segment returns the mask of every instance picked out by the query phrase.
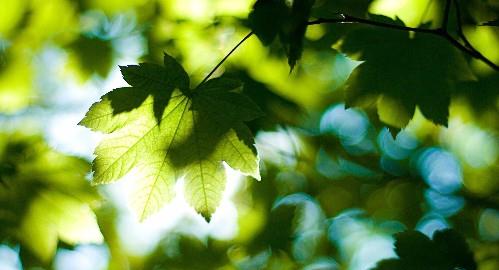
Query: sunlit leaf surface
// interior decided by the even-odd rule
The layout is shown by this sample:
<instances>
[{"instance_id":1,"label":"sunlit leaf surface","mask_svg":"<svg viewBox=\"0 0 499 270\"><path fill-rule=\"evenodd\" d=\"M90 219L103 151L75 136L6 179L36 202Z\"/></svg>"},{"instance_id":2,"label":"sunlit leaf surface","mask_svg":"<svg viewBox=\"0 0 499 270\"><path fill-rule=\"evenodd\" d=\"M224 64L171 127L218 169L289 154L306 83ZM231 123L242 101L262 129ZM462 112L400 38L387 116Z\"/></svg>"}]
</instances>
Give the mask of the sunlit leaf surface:
<instances>
[{"instance_id":1,"label":"sunlit leaf surface","mask_svg":"<svg viewBox=\"0 0 499 270\"><path fill-rule=\"evenodd\" d=\"M166 203L173 199L175 182L180 178L184 178L186 199L199 213L209 220L219 203L225 186L225 172L222 162L243 173L259 179L258 160L251 133L243 123L260 116L260 110L247 98L233 91L240 87L240 83L233 80L220 78L209 80L193 90L188 89L189 80L184 70L172 57L165 55L165 67L150 64L122 67L122 72L125 79L132 87L117 89L102 97L102 101L93 105L81 124L94 130L109 133L96 149L96 158L93 165L95 184L109 183L119 179L135 168L137 169L137 189L134 194L134 207L141 220L158 211Z\"/></svg>"}]
</instances>

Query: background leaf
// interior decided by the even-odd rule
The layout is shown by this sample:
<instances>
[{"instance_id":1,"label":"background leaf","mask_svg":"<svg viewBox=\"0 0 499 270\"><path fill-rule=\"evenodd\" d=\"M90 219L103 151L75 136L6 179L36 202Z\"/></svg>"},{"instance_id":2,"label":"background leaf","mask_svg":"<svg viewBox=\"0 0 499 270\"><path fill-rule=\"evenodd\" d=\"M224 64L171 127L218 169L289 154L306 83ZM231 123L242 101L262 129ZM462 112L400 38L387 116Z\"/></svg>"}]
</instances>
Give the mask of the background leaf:
<instances>
[{"instance_id":1,"label":"background leaf","mask_svg":"<svg viewBox=\"0 0 499 270\"><path fill-rule=\"evenodd\" d=\"M269 45L275 38L281 30L285 22L289 12L286 4L284 0L257 0L254 5L252 10L248 16L249 25L253 31L258 37L264 45Z\"/></svg>"},{"instance_id":2,"label":"background leaf","mask_svg":"<svg viewBox=\"0 0 499 270\"><path fill-rule=\"evenodd\" d=\"M89 169L89 164L84 160L74 157L64 155L49 148L40 137L20 134L12 134L0 133L0 162L3 168L0 172L0 239L12 239L20 243L22 247L28 250L41 265L49 264L55 254L59 241L72 245L84 243L100 244L103 240L91 206L99 197L84 178Z\"/></svg>"},{"instance_id":3,"label":"background leaf","mask_svg":"<svg viewBox=\"0 0 499 270\"><path fill-rule=\"evenodd\" d=\"M275 38L279 34L279 38L288 58L288 63L292 72L297 60L301 59L303 48L303 40L307 27L307 23L311 13L315 0L296 0L289 2L282 0L259 0L254 4L252 12L248 15L249 24L254 33L257 35L264 45L269 45Z\"/></svg>"},{"instance_id":4,"label":"background leaf","mask_svg":"<svg viewBox=\"0 0 499 270\"><path fill-rule=\"evenodd\" d=\"M383 97L383 100L390 100L390 104L383 102L377 105L399 108L400 112L392 111L384 114L384 108L378 108L381 118L389 124L400 128L405 126L414 113L417 106L426 118L438 124L446 126L448 119L451 94L455 92L455 82L475 79L462 54L454 48L444 39L423 33L416 33L412 36L403 31L362 26L346 35L340 44L339 49L348 55L365 62L359 65L352 73L346 83L347 105L374 103L378 97ZM403 26L403 22L399 20L392 20L386 17L374 16L375 20ZM387 120L384 115L404 115L404 117L397 120ZM438 57L439 61L433 61Z\"/></svg>"},{"instance_id":5,"label":"background leaf","mask_svg":"<svg viewBox=\"0 0 499 270\"><path fill-rule=\"evenodd\" d=\"M390 259L384 260L378 263L375 269L378 270L390 269L394 270L411 269L458 269L475 270L477 267L472 255L469 251L468 246L463 238L458 233L451 229L436 231L433 236L433 240L431 240L425 235L417 231L406 231L395 235L396 240L395 245L395 250L400 259Z\"/></svg>"}]
</instances>

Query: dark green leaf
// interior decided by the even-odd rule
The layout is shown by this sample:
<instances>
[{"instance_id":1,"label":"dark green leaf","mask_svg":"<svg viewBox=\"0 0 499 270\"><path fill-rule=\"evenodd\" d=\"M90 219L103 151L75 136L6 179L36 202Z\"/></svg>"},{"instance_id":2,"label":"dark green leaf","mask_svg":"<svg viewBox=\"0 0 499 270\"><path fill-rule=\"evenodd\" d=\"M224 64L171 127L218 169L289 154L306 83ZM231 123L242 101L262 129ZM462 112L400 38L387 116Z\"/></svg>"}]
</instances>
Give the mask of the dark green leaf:
<instances>
[{"instance_id":1,"label":"dark green leaf","mask_svg":"<svg viewBox=\"0 0 499 270\"><path fill-rule=\"evenodd\" d=\"M291 1L291 5L287 5L287 1L281 0L258 0L255 4L248 18L250 26L255 33L264 45L269 45L275 38L278 34L288 57L288 62L292 70L297 62L300 58L303 50L303 40L312 8L315 0L297 0Z\"/></svg>"},{"instance_id":2,"label":"dark green leaf","mask_svg":"<svg viewBox=\"0 0 499 270\"><path fill-rule=\"evenodd\" d=\"M446 126L448 117L448 109L450 102L450 96L454 91L456 82L475 79L462 54L442 38L422 33L417 33L412 36L407 32L389 29L377 28L365 26L351 32L346 35L340 46L341 51L352 57L356 57L364 62L355 69L346 83L347 103L353 105L364 103L368 100L375 100L379 97L385 97L400 110L397 114L391 113L391 115L406 115L397 121L384 121L388 124L401 128L405 126L414 113L416 106L420 109L424 116L438 124ZM385 17L376 16L376 20L398 25L404 25L399 19L395 21Z\"/></svg>"},{"instance_id":3,"label":"dark green leaf","mask_svg":"<svg viewBox=\"0 0 499 270\"><path fill-rule=\"evenodd\" d=\"M469 249L464 239L456 232L451 229L448 229L434 232L433 240L431 240L425 235L417 231L408 231L396 234L395 251L399 257L398 259L387 259L379 262L374 270L431 270L454 269L476 270L477 267L472 254Z\"/></svg>"},{"instance_id":4,"label":"dark green leaf","mask_svg":"<svg viewBox=\"0 0 499 270\"><path fill-rule=\"evenodd\" d=\"M288 8L284 0L258 0L254 5L252 10L248 18L250 27L262 42L265 45L269 45L275 38L281 29L288 15Z\"/></svg>"},{"instance_id":5,"label":"dark green leaf","mask_svg":"<svg viewBox=\"0 0 499 270\"><path fill-rule=\"evenodd\" d=\"M303 42L304 37L307 27L307 23L310 16L311 10L315 0L294 0L291 7L290 16L288 20L280 33L281 41L286 50L288 58L288 63L292 71L296 63L301 57L303 49Z\"/></svg>"},{"instance_id":6,"label":"dark green leaf","mask_svg":"<svg viewBox=\"0 0 499 270\"><path fill-rule=\"evenodd\" d=\"M416 231L407 231L395 235L396 240L395 247L395 251L400 258L409 260L417 262L426 260L432 257L436 246L434 244L428 237L420 232Z\"/></svg>"},{"instance_id":7,"label":"dark green leaf","mask_svg":"<svg viewBox=\"0 0 499 270\"><path fill-rule=\"evenodd\" d=\"M463 268L467 270L473 270L477 268L477 266L474 260L473 254L470 250L464 238L454 230L448 229L435 232L433 240L437 246L443 257L448 261L450 266Z\"/></svg>"}]
</instances>

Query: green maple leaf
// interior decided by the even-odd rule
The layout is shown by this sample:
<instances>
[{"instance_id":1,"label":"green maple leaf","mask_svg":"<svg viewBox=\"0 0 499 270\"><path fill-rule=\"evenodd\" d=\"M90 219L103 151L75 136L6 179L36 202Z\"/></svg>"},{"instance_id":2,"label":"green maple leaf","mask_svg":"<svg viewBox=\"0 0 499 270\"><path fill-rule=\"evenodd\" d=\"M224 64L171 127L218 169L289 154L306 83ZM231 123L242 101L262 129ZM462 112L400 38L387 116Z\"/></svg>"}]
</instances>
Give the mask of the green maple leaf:
<instances>
[{"instance_id":1,"label":"green maple leaf","mask_svg":"<svg viewBox=\"0 0 499 270\"><path fill-rule=\"evenodd\" d=\"M446 126L448 121L450 98L455 91L456 82L473 80L474 78L463 55L446 40L440 37L424 33L411 33L396 30L362 26L348 33L339 45L339 49L351 57L364 61L352 73L346 83L347 101L348 105L356 105L364 103L368 100L378 100L378 113L381 120L392 127L401 128L405 126L412 117L417 106L424 116L437 124ZM403 22L399 20L393 20L386 17L371 15L375 20L403 26Z\"/></svg>"},{"instance_id":2,"label":"green maple leaf","mask_svg":"<svg viewBox=\"0 0 499 270\"><path fill-rule=\"evenodd\" d=\"M178 179L183 178L185 182L185 196L190 205L208 220L220 202L226 179L223 162L245 174L260 179L258 159L251 133L243 122L251 120L261 116L261 111L250 99L234 91L241 86L238 81L222 78L212 79L202 84L193 90L189 89L189 78L181 66L171 56L165 55L165 67L149 64L121 67L124 78L132 87L118 88L103 96L100 102L94 104L80 124L93 130L108 133L95 150L96 157L93 162L94 184L103 184L116 181L135 168L137 173L137 188L133 197L133 206L141 220L153 214L174 197L174 185Z\"/></svg>"}]
</instances>

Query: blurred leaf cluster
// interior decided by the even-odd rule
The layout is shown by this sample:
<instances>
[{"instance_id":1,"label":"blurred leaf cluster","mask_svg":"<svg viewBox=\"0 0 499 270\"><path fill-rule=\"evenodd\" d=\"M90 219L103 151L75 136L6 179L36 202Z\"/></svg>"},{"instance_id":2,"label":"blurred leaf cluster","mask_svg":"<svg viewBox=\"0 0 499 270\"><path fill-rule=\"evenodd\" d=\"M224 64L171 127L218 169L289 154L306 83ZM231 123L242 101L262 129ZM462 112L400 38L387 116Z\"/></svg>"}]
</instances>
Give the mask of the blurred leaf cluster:
<instances>
[{"instance_id":1,"label":"blurred leaf cluster","mask_svg":"<svg viewBox=\"0 0 499 270\"><path fill-rule=\"evenodd\" d=\"M0 219L1 223L0 236L2 240L13 243L20 243L24 256L31 257L43 264L50 262L56 251L59 240L72 246L78 243L102 243L102 237L94 214L90 206L100 198L84 178L89 169L89 164L84 160L59 153L50 149L40 136L20 133L2 133L0 148L1 166L0 177L1 182L0 191Z\"/></svg>"}]
</instances>

